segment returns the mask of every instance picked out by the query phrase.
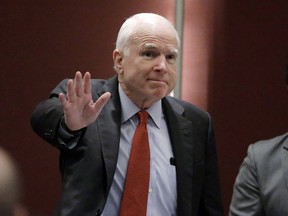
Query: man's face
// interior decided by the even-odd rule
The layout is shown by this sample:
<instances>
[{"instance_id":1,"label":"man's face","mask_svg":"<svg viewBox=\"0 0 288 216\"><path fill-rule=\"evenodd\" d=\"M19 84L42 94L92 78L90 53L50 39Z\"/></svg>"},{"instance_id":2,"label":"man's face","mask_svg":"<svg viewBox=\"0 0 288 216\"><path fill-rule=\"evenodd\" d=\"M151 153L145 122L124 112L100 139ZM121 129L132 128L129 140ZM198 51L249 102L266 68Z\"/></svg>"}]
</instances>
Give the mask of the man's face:
<instances>
[{"instance_id":1,"label":"man's face","mask_svg":"<svg viewBox=\"0 0 288 216\"><path fill-rule=\"evenodd\" d=\"M170 28L158 26L157 28L144 28L132 35L128 48L127 54L119 53L121 56L120 68L118 72L119 81L127 96L137 105L142 108L146 108L152 105L156 101L161 99L170 93L176 85L176 70L177 46L177 42L175 32Z\"/></svg>"}]
</instances>

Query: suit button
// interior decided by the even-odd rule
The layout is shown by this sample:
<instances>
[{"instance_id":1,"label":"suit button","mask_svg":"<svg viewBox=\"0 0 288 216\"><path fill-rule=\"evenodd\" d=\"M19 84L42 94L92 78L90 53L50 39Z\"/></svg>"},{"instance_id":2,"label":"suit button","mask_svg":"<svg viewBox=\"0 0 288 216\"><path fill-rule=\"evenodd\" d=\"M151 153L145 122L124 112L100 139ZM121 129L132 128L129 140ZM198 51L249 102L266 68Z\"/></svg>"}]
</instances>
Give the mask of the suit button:
<instances>
[{"instance_id":1,"label":"suit button","mask_svg":"<svg viewBox=\"0 0 288 216\"><path fill-rule=\"evenodd\" d=\"M51 129L46 129L44 132L44 136L49 136L53 135L53 130Z\"/></svg>"},{"instance_id":2,"label":"suit button","mask_svg":"<svg viewBox=\"0 0 288 216\"><path fill-rule=\"evenodd\" d=\"M101 211L99 208L96 213L96 216L100 216L102 212Z\"/></svg>"}]
</instances>

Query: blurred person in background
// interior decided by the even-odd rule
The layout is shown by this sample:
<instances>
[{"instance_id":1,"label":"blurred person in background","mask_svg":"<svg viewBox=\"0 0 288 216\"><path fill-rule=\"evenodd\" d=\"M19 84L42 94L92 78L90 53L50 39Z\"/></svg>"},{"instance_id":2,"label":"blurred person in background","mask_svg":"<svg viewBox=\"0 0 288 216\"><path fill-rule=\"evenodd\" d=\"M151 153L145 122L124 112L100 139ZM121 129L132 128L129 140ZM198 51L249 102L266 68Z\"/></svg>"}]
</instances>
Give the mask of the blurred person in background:
<instances>
[{"instance_id":1,"label":"blurred person in background","mask_svg":"<svg viewBox=\"0 0 288 216\"><path fill-rule=\"evenodd\" d=\"M21 186L21 179L19 173L18 168L15 162L9 154L4 149L0 147L0 216L28 216L28 212L21 202L22 195Z\"/></svg>"}]
</instances>

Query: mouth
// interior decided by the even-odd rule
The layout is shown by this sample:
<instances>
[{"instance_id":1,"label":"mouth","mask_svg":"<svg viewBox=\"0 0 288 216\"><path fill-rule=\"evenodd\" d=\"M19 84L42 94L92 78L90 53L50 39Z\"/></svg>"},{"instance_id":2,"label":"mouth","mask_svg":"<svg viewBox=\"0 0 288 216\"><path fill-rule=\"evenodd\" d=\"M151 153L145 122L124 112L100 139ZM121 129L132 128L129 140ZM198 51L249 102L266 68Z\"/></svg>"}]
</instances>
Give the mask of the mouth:
<instances>
[{"instance_id":1,"label":"mouth","mask_svg":"<svg viewBox=\"0 0 288 216\"><path fill-rule=\"evenodd\" d=\"M168 83L164 80L152 79L148 79L148 81L158 83Z\"/></svg>"}]
</instances>

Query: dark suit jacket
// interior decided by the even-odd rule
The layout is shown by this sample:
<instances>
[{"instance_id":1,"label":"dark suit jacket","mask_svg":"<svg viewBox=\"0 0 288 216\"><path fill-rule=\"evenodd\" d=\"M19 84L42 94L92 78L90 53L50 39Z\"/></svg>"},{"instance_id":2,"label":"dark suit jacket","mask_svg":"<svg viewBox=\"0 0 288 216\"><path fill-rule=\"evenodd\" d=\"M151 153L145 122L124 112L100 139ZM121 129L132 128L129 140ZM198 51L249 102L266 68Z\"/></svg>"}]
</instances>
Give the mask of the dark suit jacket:
<instances>
[{"instance_id":1,"label":"dark suit jacket","mask_svg":"<svg viewBox=\"0 0 288 216\"><path fill-rule=\"evenodd\" d=\"M247 156L244 160L234 185L234 191L230 208L229 216L284 216L288 215L288 133L268 140L260 141L249 146Z\"/></svg>"},{"instance_id":2,"label":"dark suit jacket","mask_svg":"<svg viewBox=\"0 0 288 216\"><path fill-rule=\"evenodd\" d=\"M52 92L49 99L40 103L35 110L31 119L32 126L36 133L50 143L59 148L61 153L60 162L60 166L63 188L56 212L56 215L67 216L85 216L100 215L104 207L113 179L116 167L120 136L120 127L121 109L118 88L117 76L107 80L92 80L92 92L94 101L98 99L101 94L108 91L112 94L111 100L106 104L96 121L92 125L88 126L77 144L73 149L67 149L60 145L57 140L57 129L63 115L62 107L58 99L59 92L66 92L66 84L67 80L63 80ZM210 117L208 113L201 110L190 104L171 97L167 97L162 100L164 112L166 118L176 164L177 186L177 216L196 216L200 215L211 216L222 216L223 212L221 202L217 163L217 157L213 130Z\"/></svg>"}]
</instances>

